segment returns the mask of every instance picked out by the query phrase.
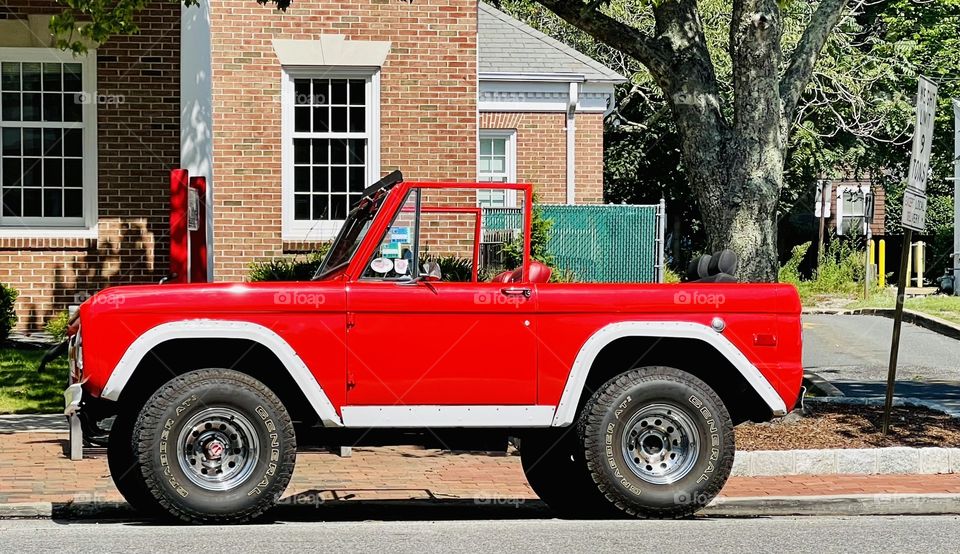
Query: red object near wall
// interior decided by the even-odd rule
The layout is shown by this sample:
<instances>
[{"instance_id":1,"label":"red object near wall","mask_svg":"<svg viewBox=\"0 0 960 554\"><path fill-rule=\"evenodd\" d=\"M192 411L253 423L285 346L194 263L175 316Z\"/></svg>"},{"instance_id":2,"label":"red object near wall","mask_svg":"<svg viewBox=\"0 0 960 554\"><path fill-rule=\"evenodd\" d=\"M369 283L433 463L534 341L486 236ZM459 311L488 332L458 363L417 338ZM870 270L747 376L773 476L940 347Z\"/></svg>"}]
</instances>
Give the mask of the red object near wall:
<instances>
[{"instance_id":1,"label":"red object near wall","mask_svg":"<svg viewBox=\"0 0 960 554\"><path fill-rule=\"evenodd\" d=\"M183 169L173 169L170 174L170 264L167 282L180 283L187 283L189 278L188 265L189 248L187 225L188 188L189 175L188 171Z\"/></svg>"},{"instance_id":2,"label":"red object near wall","mask_svg":"<svg viewBox=\"0 0 960 554\"><path fill-rule=\"evenodd\" d=\"M206 216L208 207L206 203L206 182L205 177L190 177L189 183L190 188L196 191L198 200L197 229L189 231L190 265L190 282L197 283L203 283L208 282L207 265L206 222Z\"/></svg>"}]
</instances>

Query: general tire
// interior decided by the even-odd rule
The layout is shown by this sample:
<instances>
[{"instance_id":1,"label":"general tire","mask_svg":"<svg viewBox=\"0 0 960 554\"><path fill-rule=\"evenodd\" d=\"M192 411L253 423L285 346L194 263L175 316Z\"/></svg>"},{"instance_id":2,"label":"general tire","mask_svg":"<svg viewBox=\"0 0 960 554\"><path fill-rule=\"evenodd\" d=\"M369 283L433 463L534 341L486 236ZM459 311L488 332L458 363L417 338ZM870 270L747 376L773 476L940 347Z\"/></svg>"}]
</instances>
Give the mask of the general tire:
<instances>
[{"instance_id":1,"label":"general tire","mask_svg":"<svg viewBox=\"0 0 960 554\"><path fill-rule=\"evenodd\" d=\"M538 497L560 516L566 518L588 519L616 517L622 515L604 497L588 473L583 451L574 428L538 430L521 438L520 449L521 464L528 482Z\"/></svg>"},{"instance_id":2,"label":"general tire","mask_svg":"<svg viewBox=\"0 0 960 554\"><path fill-rule=\"evenodd\" d=\"M167 514L187 523L242 523L258 517L274 505L286 488L294 470L296 455L296 437L289 414L277 396L261 382L245 374L225 369L203 369L187 373L168 382L153 395L140 412L133 430L134 449L148 490Z\"/></svg>"},{"instance_id":3,"label":"general tire","mask_svg":"<svg viewBox=\"0 0 960 554\"><path fill-rule=\"evenodd\" d=\"M657 366L634 369L609 380L591 397L582 410L578 425L589 473L607 499L623 512L639 517L674 518L690 516L710 502L719 492L729 476L735 453L733 425L728 411L716 393L700 379L677 369Z\"/></svg>"}]
</instances>

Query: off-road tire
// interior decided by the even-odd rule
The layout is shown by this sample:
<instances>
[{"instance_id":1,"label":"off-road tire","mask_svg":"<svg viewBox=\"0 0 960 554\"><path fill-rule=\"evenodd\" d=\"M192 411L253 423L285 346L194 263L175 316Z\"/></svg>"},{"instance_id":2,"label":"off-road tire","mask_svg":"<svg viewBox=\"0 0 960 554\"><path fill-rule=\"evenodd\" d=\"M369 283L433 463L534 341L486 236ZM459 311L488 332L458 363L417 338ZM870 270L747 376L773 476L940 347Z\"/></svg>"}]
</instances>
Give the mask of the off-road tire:
<instances>
[{"instance_id":1,"label":"off-road tire","mask_svg":"<svg viewBox=\"0 0 960 554\"><path fill-rule=\"evenodd\" d=\"M161 513L161 506L146 485L138 458L134 453L134 446L132 438L136 415L135 411L127 409L121 409L111 428L107 448L108 467L114 484L125 500L141 515L153 517Z\"/></svg>"},{"instance_id":2,"label":"off-road tire","mask_svg":"<svg viewBox=\"0 0 960 554\"><path fill-rule=\"evenodd\" d=\"M623 512L637 517L660 518L677 518L688 517L709 503L720 491L730 474L735 452L733 425L728 411L719 396L700 379L674 368L655 366L631 370L608 381L588 400L581 412L578 427L589 473L607 499ZM650 481L664 477L647 475L645 479L639 475L646 470L661 471L643 462L635 464L624 456L640 447L623 436L638 428L641 438L648 424L651 435L669 427L675 433L682 427L688 428L695 445L686 451L698 453L684 472L680 464L673 483L655 483ZM661 452L669 458L671 441L655 438L662 446ZM646 414L661 411L666 417L648 422Z\"/></svg>"},{"instance_id":3,"label":"off-road tire","mask_svg":"<svg viewBox=\"0 0 960 554\"><path fill-rule=\"evenodd\" d=\"M247 522L260 516L274 505L286 488L293 473L296 457L296 438L291 418L279 398L261 382L247 375L227 369L201 369L184 374L166 383L149 399L139 414L133 432L134 444L146 487L168 516L187 523L232 524ZM249 455L250 473L227 490L209 490L191 480L179 460L178 447L182 437L199 436L183 428L211 410L226 411L239 416L222 420L229 424L242 420L250 434L258 443L256 454ZM227 455L233 450L228 446Z\"/></svg>"},{"instance_id":4,"label":"off-road tire","mask_svg":"<svg viewBox=\"0 0 960 554\"><path fill-rule=\"evenodd\" d=\"M536 494L559 516L565 518L588 519L622 517L622 513L615 509L599 490L588 473L581 445L575 428L541 429L521 437L520 448L521 464L528 482Z\"/></svg>"}]
</instances>

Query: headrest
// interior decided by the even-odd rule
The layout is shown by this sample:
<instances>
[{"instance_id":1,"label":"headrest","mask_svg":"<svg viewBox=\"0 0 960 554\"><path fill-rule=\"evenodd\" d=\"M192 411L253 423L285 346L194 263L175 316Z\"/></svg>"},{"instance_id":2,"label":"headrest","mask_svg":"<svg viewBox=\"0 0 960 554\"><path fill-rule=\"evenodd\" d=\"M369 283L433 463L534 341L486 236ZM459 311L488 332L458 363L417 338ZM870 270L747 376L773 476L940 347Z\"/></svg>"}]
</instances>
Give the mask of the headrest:
<instances>
[{"instance_id":1,"label":"headrest","mask_svg":"<svg viewBox=\"0 0 960 554\"><path fill-rule=\"evenodd\" d=\"M553 270L548 266L538 261L532 260L530 263L530 270L529 282L534 283L544 283L548 282ZM511 277L508 282L522 282L522 267L513 271Z\"/></svg>"},{"instance_id":2,"label":"headrest","mask_svg":"<svg viewBox=\"0 0 960 554\"><path fill-rule=\"evenodd\" d=\"M514 272L512 270L508 270L498 274L491 279L491 282L502 283L507 283L511 281Z\"/></svg>"},{"instance_id":3,"label":"headrest","mask_svg":"<svg viewBox=\"0 0 960 554\"><path fill-rule=\"evenodd\" d=\"M698 280L709 276L709 266L712 256L708 254L704 254L692 260L688 266L687 271L688 280Z\"/></svg>"},{"instance_id":4,"label":"headrest","mask_svg":"<svg viewBox=\"0 0 960 554\"><path fill-rule=\"evenodd\" d=\"M737 270L738 263L738 259L736 255L732 250L725 249L713 254L710 258L708 266L708 272L710 276L717 275L723 273L731 275L735 275Z\"/></svg>"}]
</instances>

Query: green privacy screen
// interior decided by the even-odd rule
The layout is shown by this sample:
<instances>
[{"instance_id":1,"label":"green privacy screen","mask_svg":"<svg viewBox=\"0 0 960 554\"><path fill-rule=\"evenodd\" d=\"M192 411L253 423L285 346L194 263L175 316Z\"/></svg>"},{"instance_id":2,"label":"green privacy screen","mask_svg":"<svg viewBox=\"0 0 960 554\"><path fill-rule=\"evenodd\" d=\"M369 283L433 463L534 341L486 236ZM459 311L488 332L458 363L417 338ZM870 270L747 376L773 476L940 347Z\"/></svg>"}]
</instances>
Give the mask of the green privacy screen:
<instances>
[{"instance_id":1,"label":"green privacy screen","mask_svg":"<svg viewBox=\"0 0 960 554\"><path fill-rule=\"evenodd\" d=\"M571 271L578 282L660 282L662 273L663 246L662 205L579 205L537 205L544 218L552 221L548 246L558 268ZM523 219L520 209L485 209L483 216L483 241L489 245L510 241L519 231Z\"/></svg>"}]
</instances>

